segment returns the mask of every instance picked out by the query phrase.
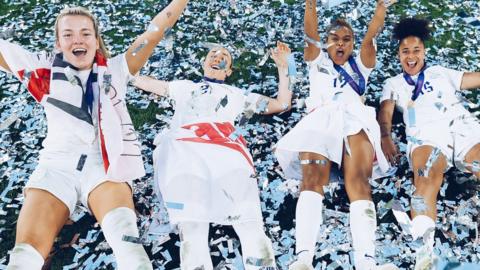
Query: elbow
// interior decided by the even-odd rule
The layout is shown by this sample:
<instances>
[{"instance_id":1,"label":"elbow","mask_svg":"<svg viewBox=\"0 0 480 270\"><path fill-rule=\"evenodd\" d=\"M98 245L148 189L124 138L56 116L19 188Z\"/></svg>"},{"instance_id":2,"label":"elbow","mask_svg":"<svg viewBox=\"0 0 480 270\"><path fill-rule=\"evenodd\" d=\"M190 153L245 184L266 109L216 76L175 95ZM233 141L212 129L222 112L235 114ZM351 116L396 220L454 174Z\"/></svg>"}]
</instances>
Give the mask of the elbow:
<instances>
[{"instance_id":1,"label":"elbow","mask_svg":"<svg viewBox=\"0 0 480 270\"><path fill-rule=\"evenodd\" d=\"M292 109L292 105L291 98L288 102L284 103L283 108L282 107L283 111L287 112L291 110Z\"/></svg>"}]
</instances>

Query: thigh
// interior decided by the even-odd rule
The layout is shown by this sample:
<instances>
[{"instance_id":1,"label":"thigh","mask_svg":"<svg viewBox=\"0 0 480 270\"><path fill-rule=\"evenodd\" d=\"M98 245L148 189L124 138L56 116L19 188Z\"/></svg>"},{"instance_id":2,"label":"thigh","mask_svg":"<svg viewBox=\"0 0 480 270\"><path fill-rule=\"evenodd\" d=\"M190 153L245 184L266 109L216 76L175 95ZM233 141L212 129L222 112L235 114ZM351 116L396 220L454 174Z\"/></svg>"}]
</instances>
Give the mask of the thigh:
<instances>
[{"instance_id":1,"label":"thigh","mask_svg":"<svg viewBox=\"0 0 480 270\"><path fill-rule=\"evenodd\" d=\"M308 164L301 164L303 177L302 182L302 190L309 190L318 192L323 194L323 186L328 184L330 175L331 163L327 158L320 154L309 152L301 152L299 155L300 162L305 162L306 160Z\"/></svg>"},{"instance_id":2,"label":"thigh","mask_svg":"<svg viewBox=\"0 0 480 270\"><path fill-rule=\"evenodd\" d=\"M465 156L464 161L470 165L465 166L467 170L472 173L478 178L476 179L480 179L480 143L478 143L469 150Z\"/></svg>"},{"instance_id":3,"label":"thigh","mask_svg":"<svg viewBox=\"0 0 480 270\"><path fill-rule=\"evenodd\" d=\"M346 182L348 178L354 178L358 177L367 178L371 176L374 157L375 155L373 146L365 132L362 129L360 132L354 135L348 136L349 150L350 151L344 150L343 161L343 168L345 180Z\"/></svg>"},{"instance_id":4,"label":"thigh","mask_svg":"<svg viewBox=\"0 0 480 270\"><path fill-rule=\"evenodd\" d=\"M95 188L89 193L88 198L88 205L98 222L102 222L104 216L110 211L116 208L121 207L126 207L134 209L133 197L131 188L127 183L123 182L117 182L107 181L102 183Z\"/></svg>"},{"instance_id":5,"label":"thigh","mask_svg":"<svg viewBox=\"0 0 480 270\"><path fill-rule=\"evenodd\" d=\"M348 140L350 151L344 150L343 159L343 169L346 191L350 201L351 202L358 200L371 200L371 188L368 180L372 173L372 169L374 156L374 149L365 132L363 130L354 135L348 136Z\"/></svg>"},{"instance_id":6,"label":"thigh","mask_svg":"<svg viewBox=\"0 0 480 270\"><path fill-rule=\"evenodd\" d=\"M65 223L69 216L69 209L64 203L48 191L34 188L28 188L25 192L25 199L18 218L16 237L16 243L27 243L35 247L44 258L47 257L57 235Z\"/></svg>"}]
</instances>

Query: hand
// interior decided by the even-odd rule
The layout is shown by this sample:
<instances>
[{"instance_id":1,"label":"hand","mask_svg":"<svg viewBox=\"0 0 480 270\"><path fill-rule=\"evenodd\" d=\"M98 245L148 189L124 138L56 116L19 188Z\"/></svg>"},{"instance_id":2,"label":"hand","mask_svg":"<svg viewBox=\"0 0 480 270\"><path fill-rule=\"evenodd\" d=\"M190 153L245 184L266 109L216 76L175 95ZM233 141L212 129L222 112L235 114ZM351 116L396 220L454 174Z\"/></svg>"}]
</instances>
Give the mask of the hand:
<instances>
[{"instance_id":1,"label":"hand","mask_svg":"<svg viewBox=\"0 0 480 270\"><path fill-rule=\"evenodd\" d=\"M399 157L398 149L397 147L390 136L386 136L381 138L381 144L382 150L386 158L389 162L392 166L393 165L397 164Z\"/></svg>"},{"instance_id":2,"label":"hand","mask_svg":"<svg viewBox=\"0 0 480 270\"><path fill-rule=\"evenodd\" d=\"M386 9L397 2L399 1L397 0L378 0L377 3L377 8L382 7L380 8L384 8Z\"/></svg>"},{"instance_id":3,"label":"hand","mask_svg":"<svg viewBox=\"0 0 480 270\"><path fill-rule=\"evenodd\" d=\"M273 49L270 50L271 57L274 61L276 65L279 69L282 68L288 68L288 56L290 55L291 51L291 50L288 45L279 41L277 41L277 47Z\"/></svg>"}]
</instances>

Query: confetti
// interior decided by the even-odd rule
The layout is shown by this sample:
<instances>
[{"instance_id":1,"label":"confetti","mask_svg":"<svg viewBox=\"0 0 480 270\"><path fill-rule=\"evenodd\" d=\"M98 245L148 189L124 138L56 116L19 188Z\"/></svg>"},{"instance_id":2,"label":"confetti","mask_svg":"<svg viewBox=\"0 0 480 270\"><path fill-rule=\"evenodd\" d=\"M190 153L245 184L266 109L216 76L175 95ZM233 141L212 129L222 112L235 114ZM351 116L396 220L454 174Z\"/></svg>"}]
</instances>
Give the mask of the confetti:
<instances>
[{"instance_id":1,"label":"confetti","mask_svg":"<svg viewBox=\"0 0 480 270\"><path fill-rule=\"evenodd\" d=\"M16 31L14 30L16 29L11 28L9 29L7 29L3 31L0 31L0 39L9 39L13 37L17 37L18 35Z\"/></svg>"},{"instance_id":2,"label":"confetti","mask_svg":"<svg viewBox=\"0 0 480 270\"><path fill-rule=\"evenodd\" d=\"M334 7L342 4L348 2L348 0L321 0L321 3L325 6L330 9Z\"/></svg>"},{"instance_id":3,"label":"confetti","mask_svg":"<svg viewBox=\"0 0 480 270\"><path fill-rule=\"evenodd\" d=\"M159 31L159 27L153 23L150 23L147 28L147 32L157 32Z\"/></svg>"},{"instance_id":4,"label":"confetti","mask_svg":"<svg viewBox=\"0 0 480 270\"><path fill-rule=\"evenodd\" d=\"M424 168L418 169L418 173L419 177L423 177L428 178L429 176L429 172L431 168L441 154L441 150L440 149L435 147L432 151L428 159Z\"/></svg>"},{"instance_id":5,"label":"confetti","mask_svg":"<svg viewBox=\"0 0 480 270\"><path fill-rule=\"evenodd\" d=\"M112 77L111 74L109 74L105 73L103 76L103 88L105 93L108 94L110 90L112 81Z\"/></svg>"},{"instance_id":6,"label":"confetti","mask_svg":"<svg viewBox=\"0 0 480 270\"><path fill-rule=\"evenodd\" d=\"M413 196L411 200L411 204L413 209L418 214L423 214L427 212L428 208L424 199L422 196L415 196L417 195Z\"/></svg>"},{"instance_id":7,"label":"confetti","mask_svg":"<svg viewBox=\"0 0 480 270\"><path fill-rule=\"evenodd\" d=\"M142 43L135 48L134 48L132 52L132 56L136 56L138 52L142 50L149 42L146 38Z\"/></svg>"},{"instance_id":8,"label":"confetti","mask_svg":"<svg viewBox=\"0 0 480 270\"><path fill-rule=\"evenodd\" d=\"M122 241L128 242L136 244L142 244L142 242L141 238L137 237L124 235L122 238Z\"/></svg>"},{"instance_id":9,"label":"confetti","mask_svg":"<svg viewBox=\"0 0 480 270\"><path fill-rule=\"evenodd\" d=\"M270 47L280 38L288 42L298 61L293 107L291 112L281 115L281 122L268 116L255 115L255 103L240 121L244 123L237 131L247 139L255 164L266 234L272 239L278 270L286 270L295 257L295 205L301 181L284 178L273 153L276 142L308 113L305 103L309 104L308 67L301 54L305 45L303 25L304 6L294 4L290 1L231 1L190 1L189 7L173 29L175 33L164 39L141 72L163 80L183 79L197 80L203 76L199 60L206 52L201 42L227 45L234 56L235 70L228 83L250 92L273 96L277 90L277 78L269 64L258 65ZM403 16L426 16L433 19L434 32L427 56L429 63L459 70L479 70L478 27L468 22L463 18L479 18L480 2L471 0L449 0L442 2L400 1L389 11L385 28L376 38L378 45L377 59L378 67L372 72L365 97L367 104L377 104L385 79L401 72L396 58L397 50L392 48L391 32L392 24ZM0 171L2 186L0 194L0 236L2 243L14 243L15 218L23 201L21 191L37 163L42 140L46 135L47 127L43 110L18 83L13 77L0 73L0 124L15 112L19 118L0 133ZM137 121L148 176L134 182L133 189L140 233L144 245L155 269L179 269L177 228L168 222L168 214L160 210L164 205L154 193L152 153L154 137L172 123L173 106L168 100L143 94L129 87L125 97L129 108L142 110L148 107L160 110L152 113L152 121ZM478 215L479 195L476 180L468 174L452 170L445 174L444 196L440 193L438 203L437 240L434 251L446 265L451 259L478 268ZM374 181L378 184L371 190L379 215L377 247L379 263L394 262L403 269L414 269L411 243L392 213L391 200L398 201L407 217L414 190L411 179L411 171L405 151L407 142L424 143L414 136L405 138L403 124L393 124L392 131L402 154L395 175ZM348 221L348 205L341 176L333 178L336 182L325 187L324 223L319 227L320 234L313 264L316 269L353 269ZM152 11L167 5L170 1L109 2L94 0L88 6L99 18L105 40L113 56L123 53L135 38L135 33L140 34L151 21ZM53 259L71 269L115 269L115 260L107 243L100 235L101 230L90 214L80 207L76 218L81 226L67 225L59 236L59 243L71 242L73 233L79 233L79 237L69 250L59 249ZM50 3L39 5L22 4L23 12L18 13L12 1L7 1L5 15L0 18L0 34L15 25L14 41L33 52L43 48L53 49L54 37L51 27L44 27L38 18L53 22L60 6ZM319 6L317 10L319 35L324 41L326 28L334 17L344 17L356 8L358 20L351 23L357 38L354 46L358 47L376 6L371 0L347 1L329 9ZM214 225L210 231L211 251L215 269L243 269L239 240L231 228ZM478 95L471 91L462 91L471 103L459 102L478 114ZM444 92L442 97L434 96L432 102L442 102L447 109L452 110ZM3 265L9 260L7 250L12 246L5 246L0 260ZM218 14L221 21L216 30L213 25ZM31 71L25 74L27 86L29 77L36 75ZM329 46L319 41L321 50ZM212 111L219 105L216 101L211 106ZM227 251L221 252L217 245L221 245ZM230 248L229 240L233 240L233 252ZM142 118L149 114L141 111ZM459 15L462 10L466 16Z\"/></svg>"},{"instance_id":10,"label":"confetti","mask_svg":"<svg viewBox=\"0 0 480 270\"><path fill-rule=\"evenodd\" d=\"M407 110L408 110L408 119L409 127L415 127L416 125L416 121L415 108L413 106L409 106Z\"/></svg>"},{"instance_id":11,"label":"confetti","mask_svg":"<svg viewBox=\"0 0 480 270\"><path fill-rule=\"evenodd\" d=\"M64 72L68 80L72 85L77 86L78 84L78 80L74 73L74 72L70 66L67 66L64 70Z\"/></svg>"},{"instance_id":12,"label":"confetti","mask_svg":"<svg viewBox=\"0 0 480 270\"><path fill-rule=\"evenodd\" d=\"M314 164L318 165L325 166L327 165L327 161L325 160L300 160L300 164L303 165L307 165Z\"/></svg>"},{"instance_id":13,"label":"confetti","mask_svg":"<svg viewBox=\"0 0 480 270\"><path fill-rule=\"evenodd\" d=\"M167 202L165 204L167 208L175 209L179 210L183 210L184 206L184 204L183 203Z\"/></svg>"},{"instance_id":14,"label":"confetti","mask_svg":"<svg viewBox=\"0 0 480 270\"><path fill-rule=\"evenodd\" d=\"M217 112L220 108L221 107L225 107L228 103L228 97L226 94L225 97L221 99L217 106L215 110Z\"/></svg>"},{"instance_id":15,"label":"confetti","mask_svg":"<svg viewBox=\"0 0 480 270\"><path fill-rule=\"evenodd\" d=\"M0 131L5 129L7 128L15 122L19 117L16 113L12 113L12 114L7 117L9 118L7 118L0 123Z\"/></svg>"},{"instance_id":16,"label":"confetti","mask_svg":"<svg viewBox=\"0 0 480 270\"><path fill-rule=\"evenodd\" d=\"M223 60L219 63L218 68L221 70L225 70L227 66L227 62L224 60Z\"/></svg>"}]
</instances>

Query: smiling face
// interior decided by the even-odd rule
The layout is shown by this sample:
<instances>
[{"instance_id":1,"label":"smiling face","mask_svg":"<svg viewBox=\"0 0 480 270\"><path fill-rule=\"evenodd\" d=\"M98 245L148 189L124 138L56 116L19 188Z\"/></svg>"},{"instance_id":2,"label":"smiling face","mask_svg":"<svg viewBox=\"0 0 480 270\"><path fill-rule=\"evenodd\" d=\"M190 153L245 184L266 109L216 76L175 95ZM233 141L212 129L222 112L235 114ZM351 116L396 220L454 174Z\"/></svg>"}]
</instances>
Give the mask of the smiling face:
<instances>
[{"instance_id":1,"label":"smiling face","mask_svg":"<svg viewBox=\"0 0 480 270\"><path fill-rule=\"evenodd\" d=\"M232 65L232 57L228 50L224 48L220 47L218 48L214 48L210 50L206 57L203 65L204 75L209 78L223 81L227 77L231 75L232 71L231 67Z\"/></svg>"},{"instance_id":2,"label":"smiling face","mask_svg":"<svg viewBox=\"0 0 480 270\"><path fill-rule=\"evenodd\" d=\"M403 69L406 73L410 75L414 75L418 74L425 64L425 48L424 44L420 38L414 36L410 36L405 38L400 42L399 51L399 57L401 65Z\"/></svg>"},{"instance_id":3,"label":"smiling face","mask_svg":"<svg viewBox=\"0 0 480 270\"><path fill-rule=\"evenodd\" d=\"M340 26L333 29L328 33L327 44L328 48L327 49L328 54L334 63L338 65L343 65L348 59L353 52L354 42L354 37L352 31L348 28L344 26Z\"/></svg>"},{"instance_id":4,"label":"smiling face","mask_svg":"<svg viewBox=\"0 0 480 270\"><path fill-rule=\"evenodd\" d=\"M63 17L58 21L57 30L57 35L56 48L63 53L64 59L66 61L80 70L86 70L92 67L95 55L100 46L96 34L93 21L89 17L80 15L68 15Z\"/></svg>"}]
</instances>

